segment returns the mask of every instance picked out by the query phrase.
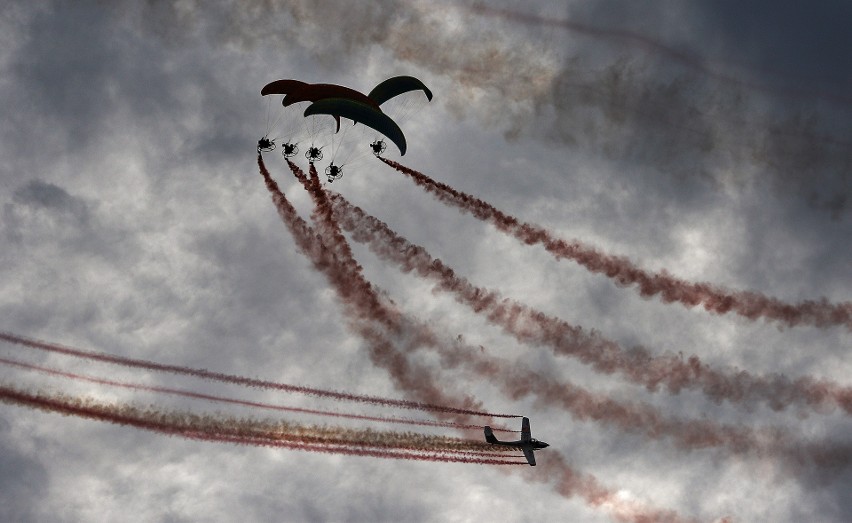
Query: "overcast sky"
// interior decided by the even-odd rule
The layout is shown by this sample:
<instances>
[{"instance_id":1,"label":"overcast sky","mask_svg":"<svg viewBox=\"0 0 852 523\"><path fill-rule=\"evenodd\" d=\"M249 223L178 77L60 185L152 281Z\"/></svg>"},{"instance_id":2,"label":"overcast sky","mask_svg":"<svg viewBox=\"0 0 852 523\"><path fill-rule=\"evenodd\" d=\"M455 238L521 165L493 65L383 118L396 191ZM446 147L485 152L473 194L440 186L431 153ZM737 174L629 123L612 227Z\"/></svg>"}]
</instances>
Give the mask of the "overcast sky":
<instances>
[{"instance_id":1,"label":"overcast sky","mask_svg":"<svg viewBox=\"0 0 852 523\"><path fill-rule=\"evenodd\" d=\"M386 1L6 2L0 10L0 89L4 110L0 131L0 330L88 349L321 388L411 399L368 354L367 342L351 329L333 288L296 247L257 171L255 145L282 108L260 97L261 86L280 77L342 84L366 92L390 75L415 75L431 88L435 99L402 122L409 152L389 157L565 238L629 259L643 269L796 302L824 298L835 304L852 300L852 68L852 5L847 2L709 1L490 2L498 10L462 3ZM817 412L801 404L776 413L761 402L714 403L699 391L653 392L536 344L522 344L414 274L404 274L357 243L352 245L366 276L411 317L450 340L461 338L485 356L517 361L543 380L582 387L605 398L648 405L672 420L703 420L747 430L777 427L799 444L846 450L840 466L826 466L726 448L683 449L670 438L581 417L533 394L506 394L504 379L443 367L432 353L412 355L447 395L472 396L491 412L523 413L532 419L533 436L550 443L534 468L382 460L198 442L3 404L0 408L0 521L614 521L617 510L566 493L552 463L563 463L629 501L704 521L850 521L850 415L834 407ZM784 325L649 299L569 260L560 261L436 200L399 173L367 154L330 187L474 282L620 344L660 355L683 353L727 372L823 378L847 385L852 371L849 328ZM355 413L383 413L378 409L243 389L84 362L1 343L0 356L105 377ZM266 416L259 412L75 382L2 366L2 382L143 405ZM275 149L265 157L273 177L307 220L312 204ZM478 438L481 432L427 431ZM294 421L322 424L325 420L302 415Z\"/></svg>"}]
</instances>

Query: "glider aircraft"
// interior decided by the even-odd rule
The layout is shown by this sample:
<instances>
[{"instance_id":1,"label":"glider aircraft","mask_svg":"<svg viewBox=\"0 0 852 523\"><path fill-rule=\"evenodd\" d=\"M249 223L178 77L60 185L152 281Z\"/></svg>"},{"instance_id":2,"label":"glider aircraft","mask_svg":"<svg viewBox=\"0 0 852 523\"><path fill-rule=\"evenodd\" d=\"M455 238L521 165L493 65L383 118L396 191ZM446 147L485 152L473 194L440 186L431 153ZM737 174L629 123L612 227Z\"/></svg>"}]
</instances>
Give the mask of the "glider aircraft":
<instances>
[{"instance_id":1,"label":"glider aircraft","mask_svg":"<svg viewBox=\"0 0 852 523\"><path fill-rule=\"evenodd\" d=\"M549 444L535 439L531 437L530 423L528 417L523 417L522 422L521 440L513 441L501 441L496 438L492 430L489 426L484 426L484 432L486 441L491 444L500 445L521 449L530 466L536 466L534 451L548 447Z\"/></svg>"}]
</instances>

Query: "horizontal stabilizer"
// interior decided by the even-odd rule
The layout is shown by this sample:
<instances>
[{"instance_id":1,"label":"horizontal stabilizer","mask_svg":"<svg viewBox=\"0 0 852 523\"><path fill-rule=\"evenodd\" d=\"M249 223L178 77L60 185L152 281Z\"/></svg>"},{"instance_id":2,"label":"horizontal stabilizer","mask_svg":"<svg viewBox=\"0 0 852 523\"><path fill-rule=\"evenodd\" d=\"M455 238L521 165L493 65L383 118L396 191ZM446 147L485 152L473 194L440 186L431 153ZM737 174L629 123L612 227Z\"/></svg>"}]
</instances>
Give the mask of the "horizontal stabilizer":
<instances>
[{"instance_id":1,"label":"horizontal stabilizer","mask_svg":"<svg viewBox=\"0 0 852 523\"><path fill-rule=\"evenodd\" d=\"M485 438L488 443L498 443L498 441L494 434L492 430L489 426L485 426L484 429Z\"/></svg>"},{"instance_id":2,"label":"horizontal stabilizer","mask_svg":"<svg viewBox=\"0 0 852 523\"><path fill-rule=\"evenodd\" d=\"M530 466L536 466L536 462L533 449L532 449L528 447L524 447L523 449L524 455L526 458Z\"/></svg>"}]
</instances>

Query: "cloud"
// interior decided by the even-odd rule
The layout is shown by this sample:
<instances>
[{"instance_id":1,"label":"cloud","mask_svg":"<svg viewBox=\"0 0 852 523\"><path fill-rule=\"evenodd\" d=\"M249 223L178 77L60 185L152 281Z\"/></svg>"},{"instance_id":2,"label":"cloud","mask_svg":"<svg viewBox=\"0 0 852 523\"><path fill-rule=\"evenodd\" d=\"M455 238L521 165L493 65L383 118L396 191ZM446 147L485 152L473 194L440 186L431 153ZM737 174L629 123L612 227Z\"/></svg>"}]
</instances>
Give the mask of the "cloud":
<instances>
[{"instance_id":1,"label":"cloud","mask_svg":"<svg viewBox=\"0 0 852 523\"><path fill-rule=\"evenodd\" d=\"M23 205L42 209L62 215L66 215L82 226L87 225L89 218L89 207L82 199L72 196L59 186L38 180L33 180L13 192L13 202Z\"/></svg>"}]
</instances>

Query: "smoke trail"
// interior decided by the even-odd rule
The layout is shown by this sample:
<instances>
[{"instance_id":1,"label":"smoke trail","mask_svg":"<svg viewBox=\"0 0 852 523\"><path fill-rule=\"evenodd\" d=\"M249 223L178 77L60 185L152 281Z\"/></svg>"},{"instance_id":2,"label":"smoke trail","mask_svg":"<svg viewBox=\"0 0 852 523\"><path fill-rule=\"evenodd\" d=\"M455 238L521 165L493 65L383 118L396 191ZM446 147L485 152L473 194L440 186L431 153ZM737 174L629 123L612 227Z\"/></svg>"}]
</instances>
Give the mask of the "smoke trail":
<instances>
[{"instance_id":1,"label":"smoke trail","mask_svg":"<svg viewBox=\"0 0 852 523\"><path fill-rule=\"evenodd\" d=\"M525 462L494 459L486 456L491 450L487 444L472 440L408 433L351 430L340 427L321 427L246 418L236 418L212 414L199 415L186 412L162 410L151 407L143 409L131 405L100 402L90 398L51 394L41 391L33 393L7 386L0 386L0 401L6 403L142 429L185 438L291 448L301 450L403 459L491 464L526 464Z\"/></svg>"},{"instance_id":2,"label":"smoke trail","mask_svg":"<svg viewBox=\"0 0 852 523\"><path fill-rule=\"evenodd\" d=\"M394 459L440 462L450 462L493 465L526 465L526 461L512 461L501 459L478 458L474 455L464 454L456 454L397 452L385 450L377 450L349 447L321 446L265 440L258 440L247 438L218 436L212 437L207 435L198 438L185 436L206 441L210 441L276 448L285 448L289 449L330 454L337 454Z\"/></svg>"},{"instance_id":3,"label":"smoke trail","mask_svg":"<svg viewBox=\"0 0 852 523\"><path fill-rule=\"evenodd\" d=\"M427 452L379 450L369 448L327 445L319 445L234 436L198 434L191 433L181 435L189 439L195 439L203 441L222 442L244 445L289 449L330 454L338 454L368 457L376 457L388 459L416 460L421 461L470 463L475 464L510 465L527 465L526 461L511 461L499 458L507 458L512 456L500 454L496 454L489 457L481 457L479 453L450 451L444 452Z\"/></svg>"},{"instance_id":4,"label":"smoke trail","mask_svg":"<svg viewBox=\"0 0 852 523\"><path fill-rule=\"evenodd\" d=\"M440 353L445 364L460 364L482 376L502 381L506 394L515 399L534 394L539 400L566 409L580 420L592 420L613 425L630 432L639 432L652 439L671 438L676 447L687 450L721 447L734 454L747 454L784 459L789 462L813 464L819 466L845 467L852 459L852 450L830 444L816 444L802 445L794 441L785 433L776 429L755 430L718 424L707 420L695 421L665 418L658 410L647 405L619 403L607 397L593 394L579 387L547 379L517 364L508 365L493 359L487 359L469 350L464 351L461 346L450 347L439 343L430 343ZM327 241L345 243L332 216L322 209L323 205L336 199L326 197L313 172L311 181L303 181L315 200L318 219L326 220L325 231L337 230L335 239L322 238ZM365 281L365 292L376 292ZM372 343L386 343L379 336ZM362 331L362 336L376 335L375 330L369 334ZM831 452L831 461L825 458L825 452ZM344 252L339 245L335 251ZM290 163L294 171L299 168Z\"/></svg>"},{"instance_id":5,"label":"smoke trail","mask_svg":"<svg viewBox=\"0 0 852 523\"><path fill-rule=\"evenodd\" d=\"M345 256L346 250L336 242L345 242L338 230L336 238L317 237L310 226L302 220L270 175L264 164L262 156L258 153L258 164L263 178L281 217L301 251L309 257L316 268L324 274L339 296L345 312L350 319L350 327L368 343L370 360L387 370L398 387L419 398L430 398L430 404L447 403L452 399L445 391L435 385L436 381L429 369L421 365L413 365L374 324L381 324L396 334L409 337L409 342L413 347L423 344L422 336L430 334L427 329L409 329L404 332L400 314L383 305L376 292L357 270L346 270L358 265L352 258L340 263L337 256ZM461 403L467 407L468 412L440 411L443 415L469 416L471 412L483 412L474 408L480 404L471 397L461 396ZM318 218L328 221L321 229L327 233L336 227L331 221L330 211ZM298 167L289 163L295 174ZM517 417L512 415L503 415L500 417Z\"/></svg>"},{"instance_id":6,"label":"smoke trail","mask_svg":"<svg viewBox=\"0 0 852 523\"><path fill-rule=\"evenodd\" d=\"M770 428L759 430L718 424L707 420L694 421L666 418L657 410L647 405L621 403L604 396L597 395L570 384L562 383L535 373L518 363L508 363L486 358L472 350L457 345L451 348L444 345L435 345L442 358L442 363L450 368L463 365L466 369L491 380L501 381L506 395L515 400L531 395L543 403L568 410L579 420L592 420L615 426L627 432L640 433L651 439L671 438L675 446L684 450L694 450L719 447L733 454L746 454L783 459L789 463L805 463L825 467L846 467L852 457L850 449L829 443L817 444L801 444L782 431Z\"/></svg>"},{"instance_id":7,"label":"smoke trail","mask_svg":"<svg viewBox=\"0 0 852 523\"><path fill-rule=\"evenodd\" d=\"M340 295L354 307L352 311L361 319L379 323L396 336L406 336L410 338L409 346L414 347L424 344L433 346L439 343L431 329L426 326L417 324L388 304L386 300L380 299L378 290L364 277L361 267L355 260L348 243L342 234L333 214L332 206L325 192L322 188L314 165L310 164L310 179L291 161L287 160L288 165L310 195L315 205L312 218L320 232L320 239L333 254L338 266L329 272L339 288Z\"/></svg>"},{"instance_id":8,"label":"smoke trail","mask_svg":"<svg viewBox=\"0 0 852 523\"><path fill-rule=\"evenodd\" d=\"M665 416L660 410L648 404L637 402L622 402L530 369L521 362L486 356L473 348L458 346L452 348L438 347L441 366L448 369L462 368L497 385L505 396L514 401L530 397L535 399L535 405L545 405L569 412L576 421L591 421L616 428L626 433L639 435L651 440L668 440L676 448L687 452L716 448L730 455L747 456L777 460L790 467L793 473L804 474L815 466L825 478L852 465L852 446L831 441L805 441L794 438L789 432L776 427L751 427L721 424L707 419L683 419Z\"/></svg>"},{"instance_id":9,"label":"smoke trail","mask_svg":"<svg viewBox=\"0 0 852 523\"><path fill-rule=\"evenodd\" d=\"M492 413L439 405L433 405L419 402L353 394L292 385L188 367L158 363L146 360L123 357L100 352L83 350L48 342L31 339L11 333L0 331L0 340L32 349L56 353L78 358L112 364L132 368L140 368L155 371L188 376L213 381L261 389L282 391L336 400L355 402L414 410L451 413L500 418L509 418L518 416Z\"/></svg>"},{"instance_id":10,"label":"smoke trail","mask_svg":"<svg viewBox=\"0 0 852 523\"><path fill-rule=\"evenodd\" d=\"M0 357L0 364L60 377L97 384L140 391L168 394L214 402L278 411L309 414L331 417L388 423L475 430L481 430L484 425L458 423L446 421L421 420L398 417L389 417L362 415L297 407L291 407L259 402L229 398L180 389L123 382L78 374L21 362ZM490 426L496 432L513 433L519 431L497 426Z\"/></svg>"},{"instance_id":11,"label":"smoke trail","mask_svg":"<svg viewBox=\"0 0 852 523\"><path fill-rule=\"evenodd\" d=\"M442 202L470 213L478 219L491 223L501 231L511 235L528 245L540 244L557 259L572 259L593 273L601 273L614 280L621 286L636 285L641 296L650 297L660 294L664 303L678 302L688 308L701 304L707 311L719 314L733 312L752 321L762 318L775 321L787 326L808 325L823 328L841 324L852 332L852 301L833 304L823 298L819 301L807 300L794 305L751 291L732 291L706 283L693 283L671 276L665 271L655 274L640 269L626 258L603 254L576 241L569 242L556 238L544 228L523 222L506 214L480 199L454 189L446 184L438 182L419 172L388 159L379 158L385 163L411 178L414 182Z\"/></svg>"},{"instance_id":12,"label":"smoke trail","mask_svg":"<svg viewBox=\"0 0 852 523\"><path fill-rule=\"evenodd\" d=\"M755 400L764 402L777 412L791 405L804 403L818 411L827 411L838 405L852 415L852 387L843 387L830 381L804 377L793 379L777 375L770 378L753 375L746 371L724 372L706 365L695 355L684 360L680 355L653 356L641 346L626 351L616 343L603 337L595 331L587 332L558 318L547 315L519 302L503 298L498 292L475 286L441 261L433 258L423 247L413 244L390 229L385 223L348 202L342 195L329 191L329 197L337 221L341 227L351 233L354 240L365 244L381 259L395 263L405 272L416 271L418 275L432 279L440 290L454 293L457 301L468 306L523 343L550 346L557 354L572 356L600 372L609 374L616 372L653 392L662 384L674 395L684 388L700 390L715 402L727 401L740 404Z\"/></svg>"},{"instance_id":13,"label":"smoke trail","mask_svg":"<svg viewBox=\"0 0 852 523\"><path fill-rule=\"evenodd\" d=\"M445 365L454 366L460 365L492 380L500 380L505 388L504 393L515 399L534 394L540 401L568 410L579 420L592 420L616 426L625 431L641 433L652 439L670 438L677 447L687 451L715 447L724 448L730 453L773 457L791 462L844 468L852 459L852 450L829 443L804 445L794 441L784 432L771 428L759 430L718 424L707 420L696 421L665 418L657 409L644 404L620 403L607 397L594 394L584 389L543 377L518 364L507 364L494 359L488 359L458 345L452 347L431 341L430 345L438 351ZM329 203L339 201L343 197L327 196L320 186L314 170L310 180L297 174L311 193L317 206L314 218L328 222L323 227L332 238L322 236L326 242L347 243L339 232L338 223L326 208ZM407 245L395 243L391 249L411 253ZM364 282L362 288L374 294L375 289ZM333 250L343 254L344 248L338 244ZM372 343L387 343L378 336ZM362 336L376 335L375 330L368 334L362 331ZM831 460L826 461L825 452L831 453ZM299 168L291 163L294 172ZM398 330L402 326L394 324Z\"/></svg>"},{"instance_id":14,"label":"smoke trail","mask_svg":"<svg viewBox=\"0 0 852 523\"><path fill-rule=\"evenodd\" d=\"M314 174L309 182L305 176L299 174L299 169L290 162L290 166L297 178L301 180L312 196L317 207L315 215L315 220L324 220L328 223L323 226L327 231L331 230L335 237L326 237L322 239L332 244L347 242L340 233L338 224L334 220L334 216L329 212L324 211L323 205L328 204L328 199L320 187ZM476 363L479 369L487 372L494 367L487 364L483 365L469 357L460 356L459 352L452 349L445 344L434 343L435 339L429 339L431 345L439 350L442 358L457 359L456 361L463 360L469 363ZM387 340L374 330L366 332L361 329L361 335L366 337L369 333L377 337L371 341L374 343L387 344ZM523 386L528 393L533 387L538 385L537 376L528 376ZM344 252L339 245L333 248L336 252ZM376 292L372 287L367 286L370 292ZM596 481L590 475L591 481ZM503 369L504 373L508 369ZM674 514L668 512L664 514Z\"/></svg>"},{"instance_id":15,"label":"smoke trail","mask_svg":"<svg viewBox=\"0 0 852 523\"><path fill-rule=\"evenodd\" d=\"M391 332L395 338L409 338L404 353L422 346L445 347L429 327L413 321L396 311L388 311L383 301L379 299L378 291L364 277L360 267L354 259L350 247L340 231L339 226L334 218L331 203L321 186L314 164L310 165L310 179L294 164L288 160L288 165L310 194L315 204L312 218L323 240L340 264L337 268L328 268L333 273L333 280L344 288L338 291L345 304L349 305L348 314L362 320L379 323ZM367 323L357 321L351 325L371 347L371 357L375 363L387 365L387 361L396 361L392 367L399 383L410 392L415 392L428 398L443 397L441 392L434 385L435 380L424 369L415 374L405 370L408 366L387 337Z\"/></svg>"},{"instance_id":16,"label":"smoke trail","mask_svg":"<svg viewBox=\"0 0 852 523\"><path fill-rule=\"evenodd\" d=\"M230 417L219 414L208 414L200 415L188 412L163 410L153 407L142 409L131 405L100 402L91 398L68 396L60 393L54 394L39 391L34 394L11 387L0 387L0 394L15 401L65 413L144 428L162 426L175 433L194 432L212 435L226 435L280 441L292 441L315 445L342 445L417 451L494 453L506 451L490 448L486 443L474 440L405 432L359 430L336 427L296 424L292 422Z\"/></svg>"},{"instance_id":17,"label":"smoke trail","mask_svg":"<svg viewBox=\"0 0 852 523\"><path fill-rule=\"evenodd\" d=\"M558 451L548 455L548 459L544 461L539 465L544 474L528 475L529 480L539 482L555 479L556 483L554 487L557 492L568 499L579 495L591 507L607 509L616 521L639 523L675 523L696 522L693 518L684 519L675 512L670 510L657 509L641 505L637 502L623 499L617 493L601 485L595 477L582 474L570 467Z\"/></svg>"},{"instance_id":18,"label":"smoke trail","mask_svg":"<svg viewBox=\"0 0 852 523\"><path fill-rule=\"evenodd\" d=\"M314 201L315 209L312 215L318 234L313 235L326 253L327 259L309 256L319 270L324 273L339 294L343 302L350 305L349 312L355 315L359 320L377 321L396 334L401 334L401 314L381 301L369 282L363 277L361 268L354 259L348 245L333 221L330 207L321 188L314 164L310 165L311 180L306 176L302 170L288 159L287 163L294 175L304 186ZM302 221L302 227L312 230L294 212L285 219Z\"/></svg>"},{"instance_id":19,"label":"smoke trail","mask_svg":"<svg viewBox=\"0 0 852 523\"><path fill-rule=\"evenodd\" d=\"M328 244L338 256L338 261L343 264L343 269L357 274L357 279L362 281L369 287L369 283L364 278L362 269L355 260L349 244L342 235L338 225L334 219L331 205L324 190L322 189L315 165L311 163L309 167L310 183L304 187L310 192L315 204L315 208L312 214L312 220L320 229L322 237L327 240ZM298 171L298 167L287 158L288 164L294 172ZM375 293L371 288L365 288L366 293Z\"/></svg>"}]
</instances>

